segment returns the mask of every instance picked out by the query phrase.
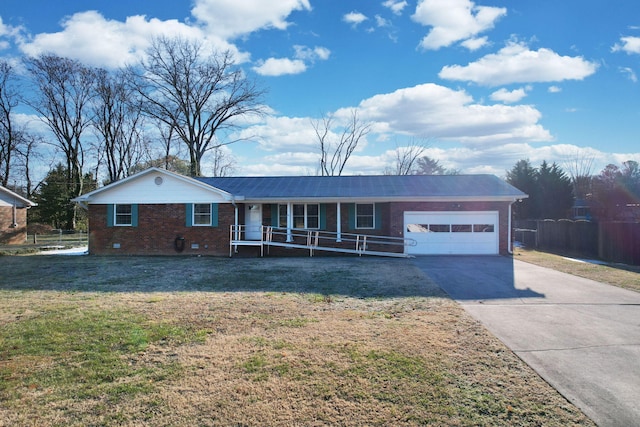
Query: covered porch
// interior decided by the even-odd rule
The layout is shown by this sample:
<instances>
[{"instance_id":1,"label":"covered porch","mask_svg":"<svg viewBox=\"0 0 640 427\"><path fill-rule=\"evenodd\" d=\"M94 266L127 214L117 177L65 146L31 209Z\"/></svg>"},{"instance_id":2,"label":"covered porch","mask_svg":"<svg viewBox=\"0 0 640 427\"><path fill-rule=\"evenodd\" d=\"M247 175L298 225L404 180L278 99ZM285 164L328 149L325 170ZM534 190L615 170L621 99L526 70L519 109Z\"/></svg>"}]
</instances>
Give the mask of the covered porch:
<instances>
[{"instance_id":1,"label":"covered porch","mask_svg":"<svg viewBox=\"0 0 640 427\"><path fill-rule=\"evenodd\" d=\"M308 256L313 256L316 251L336 252L349 254L406 257L405 247L417 244L414 240L401 237L391 237L382 222L384 204L367 202L355 203L302 201L298 202L285 201L280 203L271 201L267 203L245 203L235 205L235 222L230 228L230 240L229 257L233 256L243 246L259 247L261 256L269 254L272 247L296 248L310 251Z\"/></svg>"}]
</instances>

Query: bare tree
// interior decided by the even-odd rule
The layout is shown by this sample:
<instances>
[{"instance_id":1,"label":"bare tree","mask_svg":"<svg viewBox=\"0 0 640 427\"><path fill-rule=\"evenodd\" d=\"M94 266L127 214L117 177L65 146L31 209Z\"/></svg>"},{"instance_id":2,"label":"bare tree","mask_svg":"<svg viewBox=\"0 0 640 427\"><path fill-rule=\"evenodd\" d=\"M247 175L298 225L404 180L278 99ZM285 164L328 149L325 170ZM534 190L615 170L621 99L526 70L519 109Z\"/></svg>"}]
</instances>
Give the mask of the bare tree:
<instances>
[{"instance_id":1,"label":"bare tree","mask_svg":"<svg viewBox=\"0 0 640 427\"><path fill-rule=\"evenodd\" d=\"M387 175L412 175L417 173L416 166L418 160L428 146L425 142L412 139L408 145L400 147L396 145L395 154L394 165L386 168L384 172Z\"/></svg>"},{"instance_id":2,"label":"bare tree","mask_svg":"<svg viewBox=\"0 0 640 427\"><path fill-rule=\"evenodd\" d=\"M143 131L143 116L131 93L127 88L125 77L121 72L111 76L106 70L97 70L96 97L94 104L93 125L99 137L100 143L99 151L107 167L108 181L112 182L128 176L133 166L140 163L146 152L147 143Z\"/></svg>"},{"instance_id":3,"label":"bare tree","mask_svg":"<svg viewBox=\"0 0 640 427\"><path fill-rule=\"evenodd\" d=\"M178 38L163 38L154 39L147 53L147 58L141 61L138 67L128 67L130 79L142 100L142 110L148 115L164 123L177 134L189 150L191 175L200 177L202 159L206 152L221 146L237 142L238 140L223 141L220 137L223 133L237 127L236 120L246 115L262 113L261 100L264 92L240 70L236 68L230 51L222 53L216 52L206 53L201 43Z\"/></svg>"},{"instance_id":4,"label":"bare tree","mask_svg":"<svg viewBox=\"0 0 640 427\"><path fill-rule=\"evenodd\" d=\"M359 119L357 109L353 109L347 122L344 126L336 126L334 115L324 115L322 119L312 121L312 125L314 129L319 145L321 156L319 166L321 176L337 176L341 175L349 159L359 144L371 132L371 123L363 122Z\"/></svg>"},{"instance_id":5,"label":"bare tree","mask_svg":"<svg viewBox=\"0 0 640 427\"><path fill-rule=\"evenodd\" d=\"M40 146L44 144L43 139L41 136L30 133L23 133L23 143L17 148L18 160L18 168L22 170L22 175L25 181L25 194L27 198L31 198L33 194L37 189L40 183L33 186L31 165L34 159L41 160L41 155L37 150Z\"/></svg>"},{"instance_id":6,"label":"bare tree","mask_svg":"<svg viewBox=\"0 0 640 427\"><path fill-rule=\"evenodd\" d=\"M23 133L16 125L13 118L13 112L19 101L18 91L14 85L16 77L14 69L7 61L0 60L0 185L6 187L9 181L13 162L13 157L23 137Z\"/></svg>"},{"instance_id":7,"label":"bare tree","mask_svg":"<svg viewBox=\"0 0 640 427\"><path fill-rule=\"evenodd\" d=\"M173 144L175 137L174 127L166 125L163 121L157 121L157 127L161 137L162 141L164 159L165 159L164 165L164 169L170 170L170 165L172 157L172 152Z\"/></svg>"},{"instance_id":8,"label":"bare tree","mask_svg":"<svg viewBox=\"0 0 640 427\"><path fill-rule=\"evenodd\" d=\"M563 169L566 170L570 177L573 185L574 196L578 199L587 199L587 194L591 193L591 188L593 176L593 171L595 156L583 149L577 148L574 153L568 154L563 164Z\"/></svg>"},{"instance_id":9,"label":"bare tree","mask_svg":"<svg viewBox=\"0 0 640 427\"><path fill-rule=\"evenodd\" d=\"M25 101L37 111L55 136L57 141L56 145L66 156L67 182L71 189L70 193L71 197L77 197L83 193L83 172L85 153L82 138L85 131L91 123L90 104L95 94L94 85L96 78L96 73L94 69L84 66L79 61L48 54L25 59L25 65L30 73L35 86L34 97ZM77 207L71 203L67 214L65 226L70 229L75 229L77 214Z\"/></svg>"},{"instance_id":10,"label":"bare tree","mask_svg":"<svg viewBox=\"0 0 640 427\"><path fill-rule=\"evenodd\" d=\"M212 151L214 156L213 169L213 177L219 177L232 176L236 169L236 160L229 152L225 151L221 146Z\"/></svg>"}]
</instances>

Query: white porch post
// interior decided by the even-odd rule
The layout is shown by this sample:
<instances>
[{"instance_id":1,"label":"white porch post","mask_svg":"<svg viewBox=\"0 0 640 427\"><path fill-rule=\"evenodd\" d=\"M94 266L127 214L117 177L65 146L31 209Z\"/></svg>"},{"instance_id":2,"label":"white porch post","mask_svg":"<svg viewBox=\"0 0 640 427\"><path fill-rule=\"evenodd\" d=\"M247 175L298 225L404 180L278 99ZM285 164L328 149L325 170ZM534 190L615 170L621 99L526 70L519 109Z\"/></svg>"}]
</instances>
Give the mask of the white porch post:
<instances>
[{"instance_id":1,"label":"white porch post","mask_svg":"<svg viewBox=\"0 0 640 427\"><path fill-rule=\"evenodd\" d=\"M336 242L341 242L341 203L337 201L337 208L336 206L337 211L336 214L337 218L336 231Z\"/></svg>"},{"instance_id":2,"label":"white porch post","mask_svg":"<svg viewBox=\"0 0 640 427\"><path fill-rule=\"evenodd\" d=\"M292 202L288 202L287 205L287 237L286 241L288 242L292 242L293 240L292 234L293 222L293 211Z\"/></svg>"},{"instance_id":3,"label":"white porch post","mask_svg":"<svg viewBox=\"0 0 640 427\"><path fill-rule=\"evenodd\" d=\"M239 234L239 229L238 225L239 218L238 207L235 202L233 203L234 209L234 217L235 233L234 239L237 240L238 240Z\"/></svg>"}]
</instances>

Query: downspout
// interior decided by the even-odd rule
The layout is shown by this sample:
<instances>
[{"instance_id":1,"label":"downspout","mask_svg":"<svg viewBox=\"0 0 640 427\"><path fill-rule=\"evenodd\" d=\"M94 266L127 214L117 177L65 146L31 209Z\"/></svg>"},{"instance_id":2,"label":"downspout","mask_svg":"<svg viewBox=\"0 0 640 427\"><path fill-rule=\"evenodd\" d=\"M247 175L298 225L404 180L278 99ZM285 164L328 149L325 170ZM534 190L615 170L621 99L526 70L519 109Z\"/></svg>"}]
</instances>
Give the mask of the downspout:
<instances>
[{"instance_id":1,"label":"downspout","mask_svg":"<svg viewBox=\"0 0 640 427\"><path fill-rule=\"evenodd\" d=\"M292 232L293 224L293 211L292 202L288 202L287 205L287 236L286 241L288 242L292 242L293 240Z\"/></svg>"},{"instance_id":2,"label":"downspout","mask_svg":"<svg viewBox=\"0 0 640 427\"><path fill-rule=\"evenodd\" d=\"M18 227L17 220L17 201L15 197L14 197L12 209L12 217L13 215L11 227L13 228L17 228Z\"/></svg>"},{"instance_id":3,"label":"downspout","mask_svg":"<svg viewBox=\"0 0 640 427\"><path fill-rule=\"evenodd\" d=\"M336 214L337 218L336 231L336 242L341 242L341 203L337 202Z\"/></svg>"}]
</instances>

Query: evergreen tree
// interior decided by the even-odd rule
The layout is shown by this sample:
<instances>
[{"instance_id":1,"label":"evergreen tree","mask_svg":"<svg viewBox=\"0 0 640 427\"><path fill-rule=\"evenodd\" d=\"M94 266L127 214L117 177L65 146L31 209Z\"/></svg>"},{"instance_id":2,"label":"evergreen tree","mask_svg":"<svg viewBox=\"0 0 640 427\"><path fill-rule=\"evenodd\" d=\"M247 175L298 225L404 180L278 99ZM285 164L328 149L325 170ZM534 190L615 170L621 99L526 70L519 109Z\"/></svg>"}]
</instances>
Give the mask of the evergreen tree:
<instances>
[{"instance_id":1,"label":"evergreen tree","mask_svg":"<svg viewBox=\"0 0 640 427\"><path fill-rule=\"evenodd\" d=\"M71 200L75 195L73 182L69 181L67 168L60 163L54 169L50 170L45 179L33 196L33 200L39 205L29 210L30 217L29 221L39 223L47 224L58 229L65 229L68 223L68 218L75 205ZM83 181L83 186L87 192L95 188L95 185L90 174L85 174ZM82 210L80 209L76 228L86 228L86 219Z\"/></svg>"},{"instance_id":2,"label":"evergreen tree","mask_svg":"<svg viewBox=\"0 0 640 427\"><path fill-rule=\"evenodd\" d=\"M537 218L537 212L535 203L536 185L536 177L537 173L536 169L532 167L529 159L523 160L517 162L511 170L506 173L506 181L523 192L529 195L529 198L525 198L521 202L514 204L513 209L514 215L516 219L532 219Z\"/></svg>"},{"instance_id":3,"label":"evergreen tree","mask_svg":"<svg viewBox=\"0 0 640 427\"><path fill-rule=\"evenodd\" d=\"M573 188L571 180L560 168L555 162L551 166L544 160L536 173L536 184L537 193L534 201L537 206L537 211L539 219L556 219L567 218L570 209L573 203Z\"/></svg>"},{"instance_id":4,"label":"evergreen tree","mask_svg":"<svg viewBox=\"0 0 640 427\"><path fill-rule=\"evenodd\" d=\"M544 160L538 169L533 167L528 159L518 161L511 170L507 172L506 179L508 183L526 193L529 197L521 202L514 205L514 214L517 219L556 219L567 218L573 202L573 188L571 180L556 163L550 165Z\"/></svg>"}]
</instances>

